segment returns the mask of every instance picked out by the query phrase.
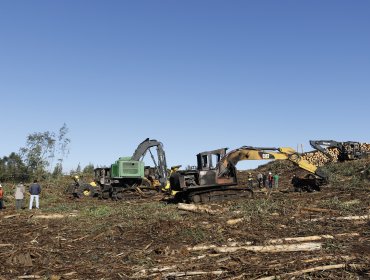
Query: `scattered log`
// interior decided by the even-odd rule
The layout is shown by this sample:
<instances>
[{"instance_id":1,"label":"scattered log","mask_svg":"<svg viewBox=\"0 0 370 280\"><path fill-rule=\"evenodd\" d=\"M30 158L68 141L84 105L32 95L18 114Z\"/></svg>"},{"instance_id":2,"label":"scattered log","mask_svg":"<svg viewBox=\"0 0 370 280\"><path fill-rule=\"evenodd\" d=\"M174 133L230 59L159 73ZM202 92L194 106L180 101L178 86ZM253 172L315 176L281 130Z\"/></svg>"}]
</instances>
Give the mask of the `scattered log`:
<instances>
[{"instance_id":1,"label":"scattered log","mask_svg":"<svg viewBox=\"0 0 370 280\"><path fill-rule=\"evenodd\" d=\"M288 242L298 242L315 241L325 239L334 239L340 237L350 237L359 236L359 233L354 232L352 233L344 233L332 235L321 235L301 237L292 237L276 239L270 239L265 241L264 243L267 244L280 244ZM222 250L218 248L240 248L251 245L255 242L248 241L250 242L245 242L242 244L235 242L234 243L230 243L226 246L217 246L212 244L210 245L197 245L192 247L188 247L187 250L190 251L214 250ZM259 246L262 247L264 246Z\"/></svg>"},{"instance_id":2,"label":"scattered log","mask_svg":"<svg viewBox=\"0 0 370 280\"><path fill-rule=\"evenodd\" d=\"M191 204L179 203L178 205L178 209L197 213L207 213L213 215L221 213L219 212L221 211L211 209L208 205L197 205Z\"/></svg>"},{"instance_id":3,"label":"scattered log","mask_svg":"<svg viewBox=\"0 0 370 280\"><path fill-rule=\"evenodd\" d=\"M267 267L270 269L275 269L279 268L286 267L287 264L292 264L298 262L307 263L311 263L324 261L331 260L343 260L347 262L351 260L357 259L355 258L357 257L345 256L339 256L327 255L329 256L325 256L308 259L296 259L288 262L282 263L278 263L272 264Z\"/></svg>"},{"instance_id":4,"label":"scattered log","mask_svg":"<svg viewBox=\"0 0 370 280\"><path fill-rule=\"evenodd\" d=\"M189 258L192 260L197 260L202 259L208 257L212 258L213 257L217 257L221 255L219 254L209 254L205 255L201 255L194 257Z\"/></svg>"},{"instance_id":5,"label":"scattered log","mask_svg":"<svg viewBox=\"0 0 370 280\"><path fill-rule=\"evenodd\" d=\"M228 271L219 270L217 271L208 271L210 272L202 271L198 271L180 272L172 272L164 274L164 277L185 277L189 276L206 275L220 275L223 273L227 272Z\"/></svg>"},{"instance_id":6,"label":"scattered log","mask_svg":"<svg viewBox=\"0 0 370 280\"><path fill-rule=\"evenodd\" d=\"M296 276L301 275L307 273L318 271L323 271L337 269L345 268L347 265L344 262L343 264L339 264L320 266L311 268L292 272L279 275L264 277L256 279L259 280L270 280L281 279L282 277L291 276ZM347 266L353 267L359 266L355 264L350 264Z\"/></svg>"},{"instance_id":7,"label":"scattered log","mask_svg":"<svg viewBox=\"0 0 370 280\"><path fill-rule=\"evenodd\" d=\"M58 219L66 217L64 216L66 215L58 214L51 214L49 215L35 215L31 218L40 219Z\"/></svg>"},{"instance_id":8,"label":"scattered log","mask_svg":"<svg viewBox=\"0 0 370 280\"><path fill-rule=\"evenodd\" d=\"M318 235L314 236L298 237L284 238L267 240L266 243L267 244L279 244L287 242L296 242L315 241L325 239L334 239L337 237L348 237L359 236L359 233L341 233L343 234L329 235Z\"/></svg>"},{"instance_id":9,"label":"scattered log","mask_svg":"<svg viewBox=\"0 0 370 280\"><path fill-rule=\"evenodd\" d=\"M228 247L216 247L212 249L216 251L216 252L223 253L231 253L235 252L239 250L243 250L257 252L263 252L261 253L268 252L274 253L279 252L283 252L306 251L310 251L319 250L323 247L321 243L310 242L308 243L295 244L279 245L256 246L250 246Z\"/></svg>"},{"instance_id":10,"label":"scattered log","mask_svg":"<svg viewBox=\"0 0 370 280\"><path fill-rule=\"evenodd\" d=\"M7 219L20 216L20 214L14 214L12 215L7 215L2 218Z\"/></svg>"},{"instance_id":11,"label":"scattered log","mask_svg":"<svg viewBox=\"0 0 370 280\"><path fill-rule=\"evenodd\" d=\"M71 276L77 274L77 272L73 271L68 273L62 274L65 276Z\"/></svg>"},{"instance_id":12,"label":"scattered log","mask_svg":"<svg viewBox=\"0 0 370 280\"><path fill-rule=\"evenodd\" d=\"M244 221L244 218L238 218L236 219L231 219L227 221L227 224L230 225L234 225L243 221Z\"/></svg>"},{"instance_id":13,"label":"scattered log","mask_svg":"<svg viewBox=\"0 0 370 280\"><path fill-rule=\"evenodd\" d=\"M132 276L136 278L138 277L141 277L154 276L158 275L158 272L162 272L170 270L174 270L178 267L175 265L171 265L173 266L167 266L156 268L147 269L143 269L137 272ZM148 275L149 273L153 273L149 275Z\"/></svg>"},{"instance_id":14,"label":"scattered log","mask_svg":"<svg viewBox=\"0 0 370 280\"><path fill-rule=\"evenodd\" d=\"M315 221L332 220L368 220L370 219L370 215L366 215L362 216L355 216L337 217L326 217L311 219L303 220L306 221Z\"/></svg>"},{"instance_id":15,"label":"scattered log","mask_svg":"<svg viewBox=\"0 0 370 280\"><path fill-rule=\"evenodd\" d=\"M18 276L18 279L40 279L41 277L42 276L34 275L25 275L23 276Z\"/></svg>"},{"instance_id":16,"label":"scattered log","mask_svg":"<svg viewBox=\"0 0 370 280\"><path fill-rule=\"evenodd\" d=\"M0 248L4 247L13 246L15 245L11 244L0 244Z\"/></svg>"},{"instance_id":17,"label":"scattered log","mask_svg":"<svg viewBox=\"0 0 370 280\"><path fill-rule=\"evenodd\" d=\"M208 250L213 249L217 247L216 245L197 245L193 247L188 247L187 250L192 251L197 251Z\"/></svg>"}]
</instances>

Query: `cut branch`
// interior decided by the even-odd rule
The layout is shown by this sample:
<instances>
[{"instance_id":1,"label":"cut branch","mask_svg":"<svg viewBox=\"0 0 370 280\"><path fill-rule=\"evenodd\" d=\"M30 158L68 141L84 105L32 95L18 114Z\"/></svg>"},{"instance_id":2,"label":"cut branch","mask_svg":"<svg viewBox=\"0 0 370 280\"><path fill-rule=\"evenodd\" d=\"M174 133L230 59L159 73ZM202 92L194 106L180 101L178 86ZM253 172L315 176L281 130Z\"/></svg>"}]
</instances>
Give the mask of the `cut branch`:
<instances>
[{"instance_id":1,"label":"cut branch","mask_svg":"<svg viewBox=\"0 0 370 280\"><path fill-rule=\"evenodd\" d=\"M315 221L332 220L368 220L370 219L370 215L365 215L363 216L355 216L337 217L330 217L328 218L324 217L320 218L310 219L304 220L307 221Z\"/></svg>"},{"instance_id":2,"label":"cut branch","mask_svg":"<svg viewBox=\"0 0 370 280\"><path fill-rule=\"evenodd\" d=\"M256 279L259 280L270 280L281 279L282 277L289 276L296 276L301 275L307 273L318 271L323 271L337 269L345 268L347 265L343 263L343 264L328 265L324 266L320 266L302 270L292 272L279 275L265 277ZM353 264L349 264L348 266L356 268L359 265Z\"/></svg>"}]
</instances>

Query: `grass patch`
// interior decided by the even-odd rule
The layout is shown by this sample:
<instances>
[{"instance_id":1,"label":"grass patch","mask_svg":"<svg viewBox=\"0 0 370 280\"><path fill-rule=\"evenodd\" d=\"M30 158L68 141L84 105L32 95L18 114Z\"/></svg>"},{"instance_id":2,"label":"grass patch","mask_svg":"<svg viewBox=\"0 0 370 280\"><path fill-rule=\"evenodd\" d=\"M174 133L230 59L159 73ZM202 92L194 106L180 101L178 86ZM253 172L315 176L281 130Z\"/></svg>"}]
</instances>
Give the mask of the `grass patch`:
<instances>
[{"instance_id":1,"label":"grass patch","mask_svg":"<svg viewBox=\"0 0 370 280\"><path fill-rule=\"evenodd\" d=\"M337 197L334 197L329 199L325 200L319 202L318 206L322 208L325 208L335 210L348 214L357 212L358 209L361 202L360 200L356 200L342 201Z\"/></svg>"},{"instance_id":2,"label":"grass patch","mask_svg":"<svg viewBox=\"0 0 370 280\"><path fill-rule=\"evenodd\" d=\"M81 212L81 216L86 216L90 218L100 218L108 216L112 214L112 207L105 205L99 205L97 206L87 207L82 210Z\"/></svg>"},{"instance_id":3,"label":"grass patch","mask_svg":"<svg viewBox=\"0 0 370 280\"><path fill-rule=\"evenodd\" d=\"M234 211L241 211L242 214L247 217L257 217L255 216L263 217L269 215L274 212L279 211L282 207L279 202L271 200L263 199L252 199L250 200L246 200L241 203L231 206L231 210Z\"/></svg>"}]
</instances>

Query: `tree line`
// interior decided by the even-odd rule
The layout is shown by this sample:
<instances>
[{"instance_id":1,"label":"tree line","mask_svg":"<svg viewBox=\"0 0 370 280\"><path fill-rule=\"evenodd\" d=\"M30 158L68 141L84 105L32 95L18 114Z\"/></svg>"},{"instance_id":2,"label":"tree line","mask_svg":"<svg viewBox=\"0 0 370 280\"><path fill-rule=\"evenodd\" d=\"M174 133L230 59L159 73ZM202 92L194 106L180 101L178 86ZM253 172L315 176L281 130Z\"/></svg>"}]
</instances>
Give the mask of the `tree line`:
<instances>
[{"instance_id":1,"label":"tree line","mask_svg":"<svg viewBox=\"0 0 370 280\"><path fill-rule=\"evenodd\" d=\"M56 132L49 131L32 133L27 136L25 146L20 148L18 152L13 152L8 156L0 157L0 181L29 181L35 179L57 178L63 174L63 162L69 153L69 146L71 141L67 134L69 130L66 124L62 124L64 125ZM92 172L94 167L91 163L82 170L79 164L75 170L70 172Z\"/></svg>"}]
</instances>

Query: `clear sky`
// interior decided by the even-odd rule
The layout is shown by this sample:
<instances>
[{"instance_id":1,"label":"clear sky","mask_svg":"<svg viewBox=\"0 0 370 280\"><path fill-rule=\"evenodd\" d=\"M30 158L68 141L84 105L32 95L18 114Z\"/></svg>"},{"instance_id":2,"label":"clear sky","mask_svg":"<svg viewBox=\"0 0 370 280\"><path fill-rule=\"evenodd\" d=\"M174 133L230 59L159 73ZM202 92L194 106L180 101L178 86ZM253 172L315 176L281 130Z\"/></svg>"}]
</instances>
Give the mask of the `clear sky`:
<instances>
[{"instance_id":1,"label":"clear sky","mask_svg":"<svg viewBox=\"0 0 370 280\"><path fill-rule=\"evenodd\" d=\"M225 147L233 149L245 145L257 146L294 147L303 143L304 150L310 150L309 139L370 142L370 96L370 0L351 1L331 0L284 1L266 0L257 1L181 0L114 1L72 0L56 1L0 0L0 91L1 137L0 156L5 156L25 145L27 135L34 132L57 131L65 122L69 129L70 153L64 164L65 170L90 163L107 166L121 156L130 156L138 144L147 137L159 140L164 144L168 165L195 165L197 152Z\"/></svg>"}]
</instances>

